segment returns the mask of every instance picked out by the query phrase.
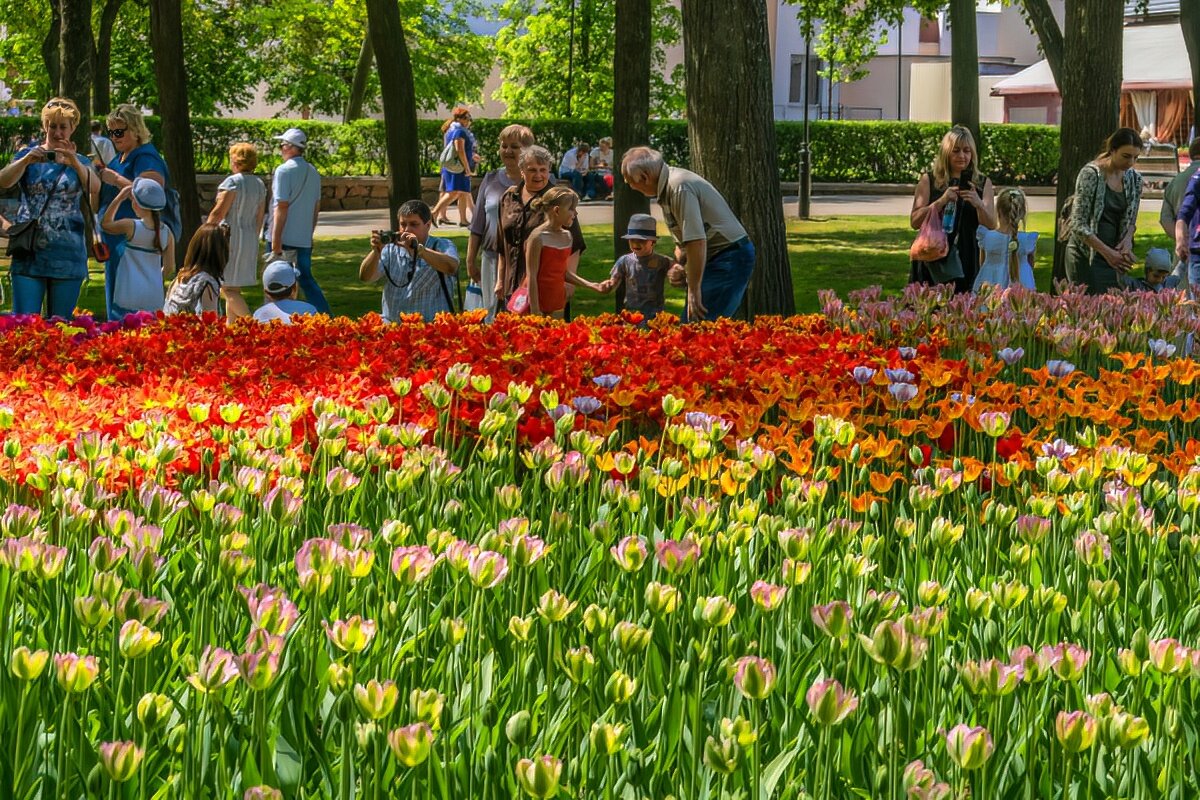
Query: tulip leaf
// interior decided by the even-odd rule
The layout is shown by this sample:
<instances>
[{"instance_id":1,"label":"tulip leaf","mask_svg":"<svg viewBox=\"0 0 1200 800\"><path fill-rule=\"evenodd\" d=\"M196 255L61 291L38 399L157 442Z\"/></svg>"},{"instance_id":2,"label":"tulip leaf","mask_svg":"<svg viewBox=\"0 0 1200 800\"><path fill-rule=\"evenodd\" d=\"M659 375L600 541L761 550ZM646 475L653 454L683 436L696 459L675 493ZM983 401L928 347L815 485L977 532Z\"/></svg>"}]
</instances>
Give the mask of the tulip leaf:
<instances>
[{"instance_id":1,"label":"tulip leaf","mask_svg":"<svg viewBox=\"0 0 1200 800\"><path fill-rule=\"evenodd\" d=\"M758 800L771 800L778 782L801 749L799 742L795 747L779 754L769 763L763 771L760 780L760 794Z\"/></svg>"},{"instance_id":2,"label":"tulip leaf","mask_svg":"<svg viewBox=\"0 0 1200 800\"><path fill-rule=\"evenodd\" d=\"M274 764L276 775L285 794L296 792L299 788L302 777L302 763L299 755L286 737L280 735L276 740Z\"/></svg>"}]
</instances>

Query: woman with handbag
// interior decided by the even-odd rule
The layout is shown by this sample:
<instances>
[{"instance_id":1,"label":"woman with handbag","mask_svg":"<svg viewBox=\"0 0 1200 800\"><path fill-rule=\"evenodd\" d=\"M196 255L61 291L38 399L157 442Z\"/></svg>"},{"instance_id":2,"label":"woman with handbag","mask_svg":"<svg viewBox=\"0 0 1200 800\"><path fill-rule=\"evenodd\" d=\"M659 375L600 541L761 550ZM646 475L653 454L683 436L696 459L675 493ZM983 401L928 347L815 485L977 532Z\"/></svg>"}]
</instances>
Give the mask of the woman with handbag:
<instances>
[{"instance_id":1,"label":"woman with handbag","mask_svg":"<svg viewBox=\"0 0 1200 800\"><path fill-rule=\"evenodd\" d=\"M474 174L474 167L481 157L475 151L475 140L469 129L472 123L472 115L466 107L458 106L453 110L452 115L443 125L444 146L439 161L441 175L442 193L432 211L434 227L440 224L449 225L450 221L444 216L451 202L457 202L460 226L469 226L468 214L473 214L473 201L471 195L471 178Z\"/></svg>"},{"instance_id":2,"label":"woman with handbag","mask_svg":"<svg viewBox=\"0 0 1200 800\"><path fill-rule=\"evenodd\" d=\"M935 224L930 215L940 218L949 250L944 257L931 260L912 260L909 282L935 285L953 282L956 294L971 292L978 269L979 253L976 240L978 226L995 229L994 191L991 181L978 171L977 149L970 129L955 125L943 138L930 170L919 178L910 215L910 224L915 231Z\"/></svg>"},{"instance_id":3,"label":"woman with handbag","mask_svg":"<svg viewBox=\"0 0 1200 800\"><path fill-rule=\"evenodd\" d=\"M77 154L72 138L80 119L80 112L72 100L54 97L42 108L41 117L45 137L42 144L24 149L0 173L0 189L20 184L21 203L14 224L9 228L8 253L12 259L13 313L42 315L72 318L87 272L88 256L83 208L93 208L98 198L99 182L87 159Z\"/></svg>"}]
</instances>

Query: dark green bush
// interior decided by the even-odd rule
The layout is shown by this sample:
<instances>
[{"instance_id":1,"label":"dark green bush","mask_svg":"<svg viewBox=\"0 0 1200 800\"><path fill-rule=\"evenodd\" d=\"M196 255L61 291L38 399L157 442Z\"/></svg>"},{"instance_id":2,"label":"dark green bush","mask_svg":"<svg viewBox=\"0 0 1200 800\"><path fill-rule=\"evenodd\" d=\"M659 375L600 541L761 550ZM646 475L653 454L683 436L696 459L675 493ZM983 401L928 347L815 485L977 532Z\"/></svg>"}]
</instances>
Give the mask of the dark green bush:
<instances>
[{"instance_id":1,"label":"dark green bush","mask_svg":"<svg viewBox=\"0 0 1200 800\"><path fill-rule=\"evenodd\" d=\"M222 174L228 170L227 147L235 141L255 142L260 152L260 172L268 172L279 164L278 146L271 138L294 124L303 128L309 137L308 157L324 175L383 175L386 169L384 127L377 119L344 124L331 122L218 118L194 118L193 126L197 172ZM931 164L947 124L894 121L813 121L811 125L813 180L824 182L911 183ZM983 126L983 168L998 184L1049 185L1055 182L1059 150L1059 131L1054 126L988 124ZM497 143L500 129L519 121L535 129L539 142L558 157L575 142L582 139L594 145L601 136L611 135L611 125L605 121L478 119L472 124L483 157L480 172L498 167ZM686 121L663 120L650 124L650 144L663 152L668 163L685 164L690 160ZM799 122L776 123L780 180L797 181L803 129ZM419 150L424 174L435 174L442 146L441 121L421 119L418 123ZM13 138L39 135L37 118L0 118L0 160L11 159ZM158 118L147 119L152 133L160 131Z\"/></svg>"}]
</instances>

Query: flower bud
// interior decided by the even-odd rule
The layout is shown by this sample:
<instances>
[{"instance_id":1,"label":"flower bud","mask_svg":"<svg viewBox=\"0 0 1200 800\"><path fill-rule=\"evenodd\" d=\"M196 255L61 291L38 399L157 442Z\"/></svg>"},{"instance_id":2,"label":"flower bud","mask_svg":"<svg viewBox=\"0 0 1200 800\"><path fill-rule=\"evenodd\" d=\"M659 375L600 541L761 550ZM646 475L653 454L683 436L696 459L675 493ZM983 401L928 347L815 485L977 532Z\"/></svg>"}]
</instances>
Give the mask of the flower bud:
<instances>
[{"instance_id":1,"label":"flower bud","mask_svg":"<svg viewBox=\"0 0 1200 800\"><path fill-rule=\"evenodd\" d=\"M735 663L734 683L738 690L749 699L762 700L772 693L776 680L776 669L770 661L756 656L744 656Z\"/></svg>"},{"instance_id":2,"label":"flower bud","mask_svg":"<svg viewBox=\"0 0 1200 800\"><path fill-rule=\"evenodd\" d=\"M946 733L946 745L949 756L959 767L965 770L977 769L985 764L995 748L990 734L984 727L972 727L961 723Z\"/></svg>"},{"instance_id":3,"label":"flower bud","mask_svg":"<svg viewBox=\"0 0 1200 800\"><path fill-rule=\"evenodd\" d=\"M13 650L10 660L10 669L14 677L26 681L36 680L43 672L49 658L49 652L45 650L30 651L26 646L18 646Z\"/></svg>"},{"instance_id":4,"label":"flower bud","mask_svg":"<svg viewBox=\"0 0 1200 800\"><path fill-rule=\"evenodd\" d=\"M1059 742L1068 753L1079 753L1091 747L1095 739L1097 731L1097 724L1095 719L1089 714L1083 711L1062 712L1057 715L1055 728L1055 732Z\"/></svg>"},{"instance_id":5,"label":"flower bud","mask_svg":"<svg viewBox=\"0 0 1200 800\"><path fill-rule=\"evenodd\" d=\"M678 589L671 585L652 582L647 585L645 593L646 603L652 614L660 618L674 613L677 609L681 595Z\"/></svg>"},{"instance_id":6,"label":"flower bud","mask_svg":"<svg viewBox=\"0 0 1200 800\"><path fill-rule=\"evenodd\" d=\"M614 704L623 704L628 702L636 695L638 688L638 681L620 670L615 670L607 681L605 689L608 700Z\"/></svg>"},{"instance_id":7,"label":"flower bud","mask_svg":"<svg viewBox=\"0 0 1200 800\"><path fill-rule=\"evenodd\" d=\"M397 760L403 765L410 768L415 767L422 763L428 758L434 738L434 733L428 724L422 722L396 729L389 733L387 739L389 747Z\"/></svg>"},{"instance_id":8,"label":"flower bud","mask_svg":"<svg viewBox=\"0 0 1200 800\"><path fill-rule=\"evenodd\" d=\"M622 748L622 740L626 730L624 725L618 724L601 723L597 722L591 728L589 735L589 742L593 750L599 754L611 756L620 752Z\"/></svg>"},{"instance_id":9,"label":"flower bud","mask_svg":"<svg viewBox=\"0 0 1200 800\"><path fill-rule=\"evenodd\" d=\"M102 742L97 749L100 763L104 771L113 782L122 783L131 779L139 768L145 752L132 741Z\"/></svg>"},{"instance_id":10,"label":"flower bud","mask_svg":"<svg viewBox=\"0 0 1200 800\"><path fill-rule=\"evenodd\" d=\"M532 759L521 759L514 768L518 784L526 794L539 800L553 797L558 794L562 765L559 759L551 755L545 755Z\"/></svg>"},{"instance_id":11,"label":"flower bud","mask_svg":"<svg viewBox=\"0 0 1200 800\"><path fill-rule=\"evenodd\" d=\"M837 725L844 721L858 707L858 699L854 693L845 690L837 680L827 679L813 684L806 693L806 702L815 720L821 725L826 726Z\"/></svg>"},{"instance_id":12,"label":"flower bud","mask_svg":"<svg viewBox=\"0 0 1200 800\"><path fill-rule=\"evenodd\" d=\"M510 743L517 747L523 747L528 741L528 736L531 717L530 712L526 710L520 710L512 715L507 721L505 725L505 734Z\"/></svg>"},{"instance_id":13,"label":"flower bud","mask_svg":"<svg viewBox=\"0 0 1200 800\"><path fill-rule=\"evenodd\" d=\"M421 722L428 724L432 730L439 730L445 701L445 696L436 690L429 690L413 689L409 696L409 710L411 716Z\"/></svg>"},{"instance_id":14,"label":"flower bud","mask_svg":"<svg viewBox=\"0 0 1200 800\"><path fill-rule=\"evenodd\" d=\"M395 706L398 699L399 691L394 682L390 680L380 682L372 678L365 684L356 684L353 688L353 695L355 703L362 714L371 720L379 720L391 713Z\"/></svg>"},{"instance_id":15,"label":"flower bud","mask_svg":"<svg viewBox=\"0 0 1200 800\"><path fill-rule=\"evenodd\" d=\"M136 714L139 721L147 730L152 730L165 723L170 719L174 709L174 704L170 697L163 694L150 692L143 695L139 700L136 707Z\"/></svg>"}]
</instances>

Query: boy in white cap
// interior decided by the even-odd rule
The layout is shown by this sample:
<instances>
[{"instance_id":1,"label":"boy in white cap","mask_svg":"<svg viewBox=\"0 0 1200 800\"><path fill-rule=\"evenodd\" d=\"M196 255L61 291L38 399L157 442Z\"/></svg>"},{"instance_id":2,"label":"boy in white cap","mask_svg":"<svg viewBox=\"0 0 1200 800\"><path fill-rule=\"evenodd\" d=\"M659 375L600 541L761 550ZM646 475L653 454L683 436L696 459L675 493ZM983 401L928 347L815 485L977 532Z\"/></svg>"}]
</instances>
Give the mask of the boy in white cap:
<instances>
[{"instance_id":1,"label":"boy in white cap","mask_svg":"<svg viewBox=\"0 0 1200 800\"><path fill-rule=\"evenodd\" d=\"M267 265L263 273L264 304L254 312L253 317L257 322L268 322L278 320L285 324L291 324L291 316L315 314L319 312L312 304L296 299L299 274L290 262L282 260L276 260Z\"/></svg>"},{"instance_id":2,"label":"boy in white cap","mask_svg":"<svg viewBox=\"0 0 1200 800\"><path fill-rule=\"evenodd\" d=\"M664 310L664 289L669 270L675 263L667 256L654 252L657 241L657 222L651 215L638 213L630 217L626 234L621 237L629 243L630 252L620 257L612 267L609 279L600 284L600 292L607 293L613 291L617 286L625 285L624 308L629 311L640 312L648 321Z\"/></svg>"},{"instance_id":3,"label":"boy in white cap","mask_svg":"<svg viewBox=\"0 0 1200 800\"><path fill-rule=\"evenodd\" d=\"M294 252L299 284L307 300L322 313L330 313L328 302L313 275L312 264L313 234L319 213L321 180L319 173L304 157L307 145L307 135L299 128L292 128L273 138L279 142L284 162L273 174L268 261L283 259L285 250Z\"/></svg>"}]
</instances>

